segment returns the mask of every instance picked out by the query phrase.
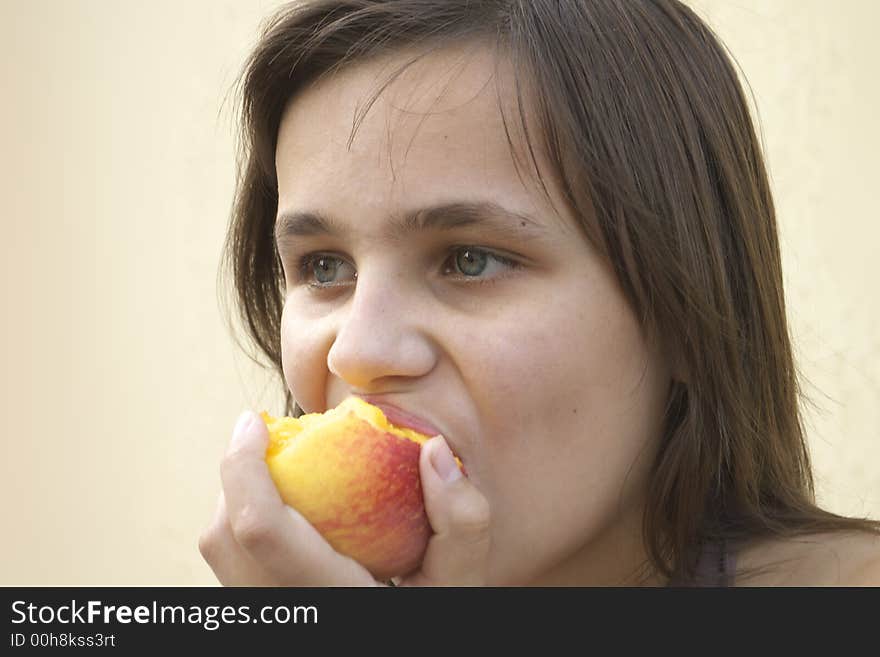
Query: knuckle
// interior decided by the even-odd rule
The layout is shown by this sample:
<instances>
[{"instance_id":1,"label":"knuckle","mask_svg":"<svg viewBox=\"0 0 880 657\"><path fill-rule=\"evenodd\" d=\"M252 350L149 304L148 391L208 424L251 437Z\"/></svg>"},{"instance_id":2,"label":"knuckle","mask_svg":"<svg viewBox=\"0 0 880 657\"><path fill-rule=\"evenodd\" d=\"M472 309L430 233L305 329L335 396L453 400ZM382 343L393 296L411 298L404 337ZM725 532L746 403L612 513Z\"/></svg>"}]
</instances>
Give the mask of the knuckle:
<instances>
[{"instance_id":1,"label":"knuckle","mask_svg":"<svg viewBox=\"0 0 880 657\"><path fill-rule=\"evenodd\" d=\"M216 543L215 534L210 529L206 529L199 537L198 546L201 555L209 564L216 554Z\"/></svg>"},{"instance_id":2,"label":"knuckle","mask_svg":"<svg viewBox=\"0 0 880 657\"><path fill-rule=\"evenodd\" d=\"M479 537L488 535L490 524L490 510L488 502L481 496L474 496L457 506L455 513L455 524L460 534Z\"/></svg>"},{"instance_id":3,"label":"knuckle","mask_svg":"<svg viewBox=\"0 0 880 657\"><path fill-rule=\"evenodd\" d=\"M250 551L264 549L275 541L275 530L263 515L250 507L246 507L232 524L232 532L236 540L241 546Z\"/></svg>"}]
</instances>

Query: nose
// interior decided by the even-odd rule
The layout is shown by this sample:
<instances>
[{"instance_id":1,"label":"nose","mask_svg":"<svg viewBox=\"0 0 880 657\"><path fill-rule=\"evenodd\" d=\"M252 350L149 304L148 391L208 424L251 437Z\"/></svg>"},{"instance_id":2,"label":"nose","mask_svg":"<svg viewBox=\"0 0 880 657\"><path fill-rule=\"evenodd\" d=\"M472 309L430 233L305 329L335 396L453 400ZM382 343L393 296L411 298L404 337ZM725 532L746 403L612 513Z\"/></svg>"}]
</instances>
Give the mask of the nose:
<instances>
[{"instance_id":1,"label":"nose","mask_svg":"<svg viewBox=\"0 0 880 657\"><path fill-rule=\"evenodd\" d=\"M357 279L356 288L350 304L341 313L334 340L328 353L327 362L329 371L347 383L349 387L365 391L378 390L386 379L420 377L430 372L434 365L434 350L424 321L429 314L418 299L419 291L395 283L386 276L382 281L379 276L368 277L363 271Z\"/></svg>"}]
</instances>

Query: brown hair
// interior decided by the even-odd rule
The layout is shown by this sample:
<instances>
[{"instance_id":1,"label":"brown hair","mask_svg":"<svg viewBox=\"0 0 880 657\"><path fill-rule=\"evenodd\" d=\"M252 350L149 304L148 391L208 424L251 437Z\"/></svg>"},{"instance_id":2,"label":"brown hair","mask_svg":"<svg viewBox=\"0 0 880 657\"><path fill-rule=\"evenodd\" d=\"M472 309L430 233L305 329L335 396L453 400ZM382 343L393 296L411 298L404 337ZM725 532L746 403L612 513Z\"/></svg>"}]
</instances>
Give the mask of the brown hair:
<instances>
[{"instance_id":1,"label":"brown hair","mask_svg":"<svg viewBox=\"0 0 880 657\"><path fill-rule=\"evenodd\" d=\"M289 414L301 414L284 382L280 343L283 273L273 239L278 194L274 162L278 126L285 104L308 83L372 56L418 48L422 54L451 44L477 40L508 54L515 67L521 123L540 182L545 183L531 148L535 138L549 155L552 174L592 243L608 260L648 335L657 336L685 373L671 388L662 441L649 484L643 532L653 568L662 575L692 576L700 543L850 529L877 530L878 522L834 515L817 507L799 403L803 399L788 332L774 206L763 160L737 73L716 35L687 7L676 0L309 0L288 4L269 20L241 76L241 146L236 196L224 254L234 280L240 314L249 335L281 378ZM523 97L530 99L538 124L537 135L526 127Z\"/></svg>"}]
</instances>

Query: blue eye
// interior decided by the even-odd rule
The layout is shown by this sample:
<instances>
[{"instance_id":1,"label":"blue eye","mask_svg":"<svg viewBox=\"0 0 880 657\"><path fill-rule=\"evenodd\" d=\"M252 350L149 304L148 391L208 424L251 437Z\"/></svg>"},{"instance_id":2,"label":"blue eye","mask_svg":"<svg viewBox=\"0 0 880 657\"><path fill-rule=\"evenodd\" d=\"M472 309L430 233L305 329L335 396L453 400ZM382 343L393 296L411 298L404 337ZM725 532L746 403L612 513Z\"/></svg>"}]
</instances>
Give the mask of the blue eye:
<instances>
[{"instance_id":1,"label":"blue eye","mask_svg":"<svg viewBox=\"0 0 880 657\"><path fill-rule=\"evenodd\" d=\"M340 267L347 264L344 260L330 254L307 254L301 258L298 266L299 280L306 283L312 288L321 288L338 287L339 283L334 283L334 279ZM353 278L357 279L357 272L354 272ZM317 283L312 282L313 276Z\"/></svg>"},{"instance_id":2,"label":"blue eye","mask_svg":"<svg viewBox=\"0 0 880 657\"><path fill-rule=\"evenodd\" d=\"M442 273L460 272L458 278L468 284L479 284L492 283L504 276L506 272L490 277L481 277L493 260L505 269L510 270L518 269L521 265L515 261L495 253L474 247L454 247L444 265ZM298 266L299 282L303 282L313 289L323 289L343 286L335 278L340 269L350 265L343 259L331 254L319 253L310 253L301 258ZM352 279L357 280L357 272L353 271ZM452 266L445 266L451 260Z\"/></svg>"},{"instance_id":3,"label":"blue eye","mask_svg":"<svg viewBox=\"0 0 880 657\"><path fill-rule=\"evenodd\" d=\"M455 247L450 258L454 264L451 269L464 274L457 277L466 284L490 284L499 281L512 271L520 268L521 264L511 259L496 253L475 247ZM488 269L493 269L490 265L497 262L495 270L502 269L500 273L489 276L481 276ZM450 273L450 268L445 266L443 273Z\"/></svg>"},{"instance_id":4,"label":"blue eye","mask_svg":"<svg viewBox=\"0 0 880 657\"><path fill-rule=\"evenodd\" d=\"M339 267L339 260L329 256L324 256L310 260L311 268L311 273L315 273L318 282L324 284L332 282L336 272ZM320 280L326 275L327 280Z\"/></svg>"},{"instance_id":5,"label":"blue eye","mask_svg":"<svg viewBox=\"0 0 880 657\"><path fill-rule=\"evenodd\" d=\"M473 249L464 249L459 251L454 261L458 269L468 277L480 275L485 269L490 256L487 252Z\"/></svg>"}]
</instances>

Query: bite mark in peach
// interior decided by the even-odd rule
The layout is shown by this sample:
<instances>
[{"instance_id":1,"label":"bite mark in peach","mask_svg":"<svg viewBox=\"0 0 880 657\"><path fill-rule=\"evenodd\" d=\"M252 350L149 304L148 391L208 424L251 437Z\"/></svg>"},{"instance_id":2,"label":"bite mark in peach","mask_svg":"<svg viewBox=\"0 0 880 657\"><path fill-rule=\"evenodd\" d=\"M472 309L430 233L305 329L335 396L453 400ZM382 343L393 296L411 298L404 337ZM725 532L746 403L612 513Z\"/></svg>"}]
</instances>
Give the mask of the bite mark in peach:
<instances>
[{"instance_id":1,"label":"bite mark in peach","mask_svg":"<svg viewBox=\"0 0 880 657\"><path fill-rule=\"evenodd\" d=\"M409 573L421 564L432 531L425 511L419 472L420 446L431 437L409 429L395 426L388 421L381 409L357 397L348 397L335 408L323 413L305 414L299 418L273 417L266 412L260 413L269 430L270 442L266 455L269 472L284 502L302 514L337 551L351 557L363 565L379 580Z\"/></svg>"}]
</instances>

